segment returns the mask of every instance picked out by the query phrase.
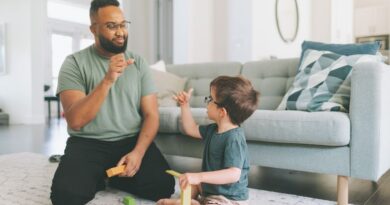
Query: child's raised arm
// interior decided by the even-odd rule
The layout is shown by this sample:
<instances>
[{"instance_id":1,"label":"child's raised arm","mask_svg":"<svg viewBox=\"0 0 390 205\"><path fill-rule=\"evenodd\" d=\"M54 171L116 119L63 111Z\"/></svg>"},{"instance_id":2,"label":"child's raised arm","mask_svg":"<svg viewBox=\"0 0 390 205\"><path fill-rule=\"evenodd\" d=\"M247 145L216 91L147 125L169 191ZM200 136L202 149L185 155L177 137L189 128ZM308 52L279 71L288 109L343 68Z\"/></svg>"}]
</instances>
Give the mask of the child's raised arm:
<instances>
[{"instance_id":1,"label":"child's raised arm","mask_svg":"<svg viewBox=\"0 0 390 205\"><path fill-rule=\"evenodd\" d=\"M173 100L174 98L179 104L181 108L181 114L182 122L185 134L195 138L201 138L200 132L199 131L199 127L194 120L191 113L190 108L189 101L191 97L193 90L192 88L187 91L189 92L182 91L177 94L178 95L173 96Z\"/></svg>"}]
</instances>

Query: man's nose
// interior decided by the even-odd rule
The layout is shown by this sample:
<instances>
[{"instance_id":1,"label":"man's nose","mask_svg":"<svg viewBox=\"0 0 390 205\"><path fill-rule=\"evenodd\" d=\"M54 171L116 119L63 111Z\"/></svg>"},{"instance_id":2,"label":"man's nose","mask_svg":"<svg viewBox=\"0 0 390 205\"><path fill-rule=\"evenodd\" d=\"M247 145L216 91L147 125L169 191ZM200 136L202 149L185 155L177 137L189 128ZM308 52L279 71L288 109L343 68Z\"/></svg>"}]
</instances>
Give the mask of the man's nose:
<instances>
[{"instance_id":1,"label":"man's nose","mask_svg":"<svg viewBox=\"0 0 390 205\"><path fill-rule=\"evenodd\" d=\"M124 36L124 32L123 29L119 28L117 28L115 34L117 36Z\"/></svg>"}]
</instances>

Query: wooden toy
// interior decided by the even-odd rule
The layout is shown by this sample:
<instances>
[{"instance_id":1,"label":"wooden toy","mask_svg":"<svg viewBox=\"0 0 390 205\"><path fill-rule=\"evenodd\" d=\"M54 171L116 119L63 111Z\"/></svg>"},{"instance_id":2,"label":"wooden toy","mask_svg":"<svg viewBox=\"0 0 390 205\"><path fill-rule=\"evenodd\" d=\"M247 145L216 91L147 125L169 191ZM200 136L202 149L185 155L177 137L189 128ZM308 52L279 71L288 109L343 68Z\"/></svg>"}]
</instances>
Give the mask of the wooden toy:
<instances>
[{"instance_id":1,"label":"wooden toy","mask_svg":"<svg viewBox=\"0 0 390 205\"><path fill-rule=\"evenodd\" d=\"M188 185L187 187L181 190L180 198L181 200L181 205L190 205L191 203L191 185ZM173 170L166 170L167 173L173 175L171 176L179 177L181 174Z\"/></svg>"},{"instance_id":2,"label":"wooden toy","mask_svg":"<svg viewBox=\"0 0 390 205\"><path fill-rule=\"evenodd\" d=\"M131 196L126 196L125 198L124 196L123 203L126 205L136 205L136 203L135 199Z\"/></svg>"},{"instance_id":3,"label":"wooden toy","mask_svg":"<svg viewBox=\"0 0 390 205\"><path fill-rule=\"evenodd\" d=\"M111 177L119 174L123 172L124 172L125 168L125 165L121 165L121 166L114 167L107 170L106 171L108 177Z\"/></svg>"}]
</instances>

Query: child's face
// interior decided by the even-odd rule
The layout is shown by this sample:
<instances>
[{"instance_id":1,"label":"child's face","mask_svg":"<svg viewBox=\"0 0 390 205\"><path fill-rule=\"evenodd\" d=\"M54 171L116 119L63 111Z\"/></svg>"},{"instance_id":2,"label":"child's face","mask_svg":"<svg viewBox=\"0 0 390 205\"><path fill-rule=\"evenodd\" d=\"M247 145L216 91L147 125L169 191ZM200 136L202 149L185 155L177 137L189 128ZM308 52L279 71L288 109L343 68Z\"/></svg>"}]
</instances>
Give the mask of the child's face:
<instances>
[{"instance_id":1,"label":"child's face","mask_svg":"<svg viewBox=\"0 0 390 205\"><path fill-rule=\"evenodd\" d=\"M210 98L208 103L207 104L207 110L208 118L214 121L218 121L220 119L219 114L221 108L216 104L216 92L215 88L211 87L210 92Z\"/></svg>"}]
</instances>

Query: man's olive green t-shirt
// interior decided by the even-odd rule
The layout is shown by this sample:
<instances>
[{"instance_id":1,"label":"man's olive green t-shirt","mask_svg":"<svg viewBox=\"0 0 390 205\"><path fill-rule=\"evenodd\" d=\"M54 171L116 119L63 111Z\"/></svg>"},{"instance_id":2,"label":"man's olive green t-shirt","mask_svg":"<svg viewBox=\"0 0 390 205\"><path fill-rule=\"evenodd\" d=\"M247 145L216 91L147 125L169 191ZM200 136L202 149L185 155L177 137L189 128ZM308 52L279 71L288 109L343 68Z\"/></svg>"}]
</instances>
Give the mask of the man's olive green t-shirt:
<instances>
[{"instance_id":1,"label":"man's olive green t-shirt","mask_svg":"<svg viewBox=\"0 0 390 205\"><path fill-rule=\"evenodd\" d=\"M114 141L137 136L141 128L142 122L142 116L140 104L142 97L152 94L156 92L149 67L145 60L139 56L127 51L124 54L126 59L133 58L135 62L127 67L122 74L111 87L108 94L100 108L95 118L79 130L73 130L68 125L68 132L70 136L98 139L106 141ZM83 92L87 95L91 93L94 89L103 79L109 68L109 59L98 54L93 45L89 47L71 55L66 58L61 68L58 79L57 95L66 90L78 90Z\"/></svg>"}]
</instances>

